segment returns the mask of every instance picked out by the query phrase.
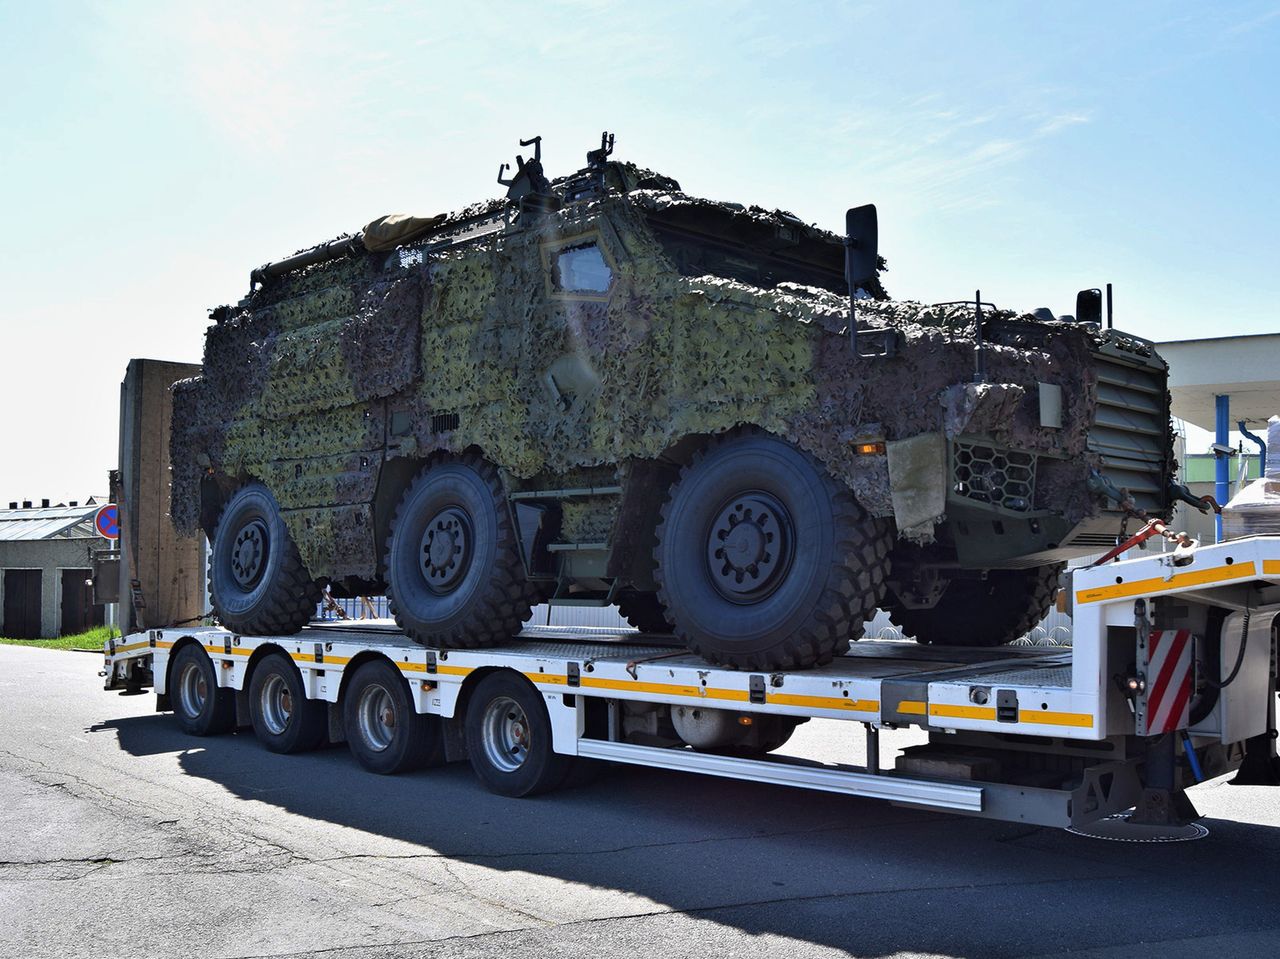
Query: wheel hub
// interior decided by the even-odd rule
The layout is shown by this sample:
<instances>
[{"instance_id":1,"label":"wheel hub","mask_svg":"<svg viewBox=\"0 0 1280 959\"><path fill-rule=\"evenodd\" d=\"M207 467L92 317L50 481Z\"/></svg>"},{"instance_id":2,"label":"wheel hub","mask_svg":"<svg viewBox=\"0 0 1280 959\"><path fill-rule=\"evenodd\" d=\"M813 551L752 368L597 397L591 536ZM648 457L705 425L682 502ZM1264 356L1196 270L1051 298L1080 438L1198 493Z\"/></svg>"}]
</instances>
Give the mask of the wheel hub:
<instances>
[{"instance_id":1,"label":"wheel hub","mask_svg":"<svg viewBox=\"0 0 1280 959\"><path fill-rule=\"evenodd\" d=\"M528 718L520 705L510 698L501 697L492 701L486 708L482 725L483 732L482 743L485 754L490 763L501 771L509 773L519 769L529 755L531 740Z\"/></svg>"},{"instance_id":2,"label":"wheel hub","mask_svg":"<svg viewBox=\"0 0 1280 959\"><path fill-rule=\"evenodd\" d=\"M265 568L269 542L269 535L265 524L262 520L254 519L241 528L235 536L232 547L231 563L232 573L238 585L245 589L250 589L260 580Z\"/></svg>"},{"instance_id":3,"label":"wheel hub","mask_svg":"<svg viewBox=\"0 0 1280 959\"><path fill-rule=\"evenodd\" d=\"M473 538L469 516L459 507L447 507L431 518L424 531L421 541L421 567L427 586L436 593L446 593L455 588L469 567L472 553Z\"/></svg>"},{"instance_id":4,"label":"wheel hub","mask_svg":"<svg viewBox=\"0 0 1280 959\"><path fill-rule=\"evenodd\" d=\"M792 522L786 507L775 497L768 493L756 491L729 500L712 521L706 547L708 564L712 584L721 595L737 603L755 602L772 592L785 578L791 566Z\"/></svg>"},{"instance_id":5,"label":"wheel hub","mask_svg":"<svg viewBox=\"0 0 1280 959\"><path fill-rule=\"evenodd\" d=\"M362 690L357 705L357 711L360 735L365 744L373 751L380 752L388 748L394 739L397 723L396 709L390 693L381 685L371 684Z\"/></svg>"}]
</instances>

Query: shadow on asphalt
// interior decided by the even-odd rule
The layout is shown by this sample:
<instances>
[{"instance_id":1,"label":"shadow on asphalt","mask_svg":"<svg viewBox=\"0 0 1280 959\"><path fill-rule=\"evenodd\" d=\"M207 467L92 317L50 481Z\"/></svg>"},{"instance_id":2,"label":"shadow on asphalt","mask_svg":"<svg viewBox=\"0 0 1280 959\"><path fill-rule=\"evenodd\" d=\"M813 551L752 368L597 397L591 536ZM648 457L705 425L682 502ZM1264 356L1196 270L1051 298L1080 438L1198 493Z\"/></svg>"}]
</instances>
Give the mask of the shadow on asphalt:
<instances>
[{"instance_id":1,"label":"shadow on asphalt","mask_svg":"<svg viewBox=\"0 0 1280 959\"><path fill-rule=\"evenodd\" d=\"M298 756L279 756L262 749L250 731L204 739L186 737L167 714L105 722L89 732L115 732L122 750L137 756L177 752L184 773L217 783L239 798L272 804L294 814L416 844L427 854L511 872L513 885L529 873L631 894L757 935L774 934L873 956L905 951L979 957L1021 955L1275 927L1270 884L1280 847L1280 830L1271 826L1206 819L1212 837L1197 843L1142 845L1101 842L1047 829L937 814L816 792L633 767L608 767L586 785L531 799L514 800L492 795L480 786L465 763L394 778L365 773L342 746ZM519 885L503 898L520 904ZM649 911L640 902L626 911Z\"/></svg>"}]
</instances>

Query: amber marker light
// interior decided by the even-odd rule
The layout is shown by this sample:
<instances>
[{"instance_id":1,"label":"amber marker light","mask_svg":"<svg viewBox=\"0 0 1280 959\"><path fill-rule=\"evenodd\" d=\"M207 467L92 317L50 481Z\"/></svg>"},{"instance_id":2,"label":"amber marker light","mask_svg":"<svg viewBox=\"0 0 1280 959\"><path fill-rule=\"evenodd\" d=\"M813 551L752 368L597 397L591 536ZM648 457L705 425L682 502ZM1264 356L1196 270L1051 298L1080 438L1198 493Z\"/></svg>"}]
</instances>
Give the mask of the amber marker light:
<instances>
[{"instance_id":1,"label":"amber marker light","mask_svg":"<svg viewBox=\"0 0 1280 959\"><path fill-rule=\"evenodd\" d=\"M859 455L881 455L885 453L885 444L882 442L861 442L854 445L854 451Z\"/></svg>"}]
</instances>

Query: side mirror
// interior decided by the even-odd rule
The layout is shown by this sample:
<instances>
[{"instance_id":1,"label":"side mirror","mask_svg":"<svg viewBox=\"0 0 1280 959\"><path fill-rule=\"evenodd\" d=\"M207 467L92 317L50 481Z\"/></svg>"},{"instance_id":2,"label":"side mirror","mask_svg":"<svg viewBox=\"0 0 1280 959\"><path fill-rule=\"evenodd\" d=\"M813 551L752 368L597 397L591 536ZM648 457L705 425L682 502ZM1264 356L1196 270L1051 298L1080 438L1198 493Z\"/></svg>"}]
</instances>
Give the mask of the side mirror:
<instances>
[{"instance_id":1,"label":"side mirror","mask_svg":"<svg viewBox=\"0 0 1280 959\"><path fill-rule=\"evenodd\" d=\"M1102 293L1100 289L1094 288L1079 291L1077 295L1075 317L1078 322L1101 326L1102 320Z\"/></svg>"},{"instance_id":2,"label":"side mirror","mask_svg":"<svg viewBox=\"0 0 1280 959\"><path fill-rule=\"evenodd\" d=\"M846 211L846 255L845 270L851 296L855 290L857 282L875 276L878 262L878 225L876 208L872 203Z\"/></svg>"}]
</instances>

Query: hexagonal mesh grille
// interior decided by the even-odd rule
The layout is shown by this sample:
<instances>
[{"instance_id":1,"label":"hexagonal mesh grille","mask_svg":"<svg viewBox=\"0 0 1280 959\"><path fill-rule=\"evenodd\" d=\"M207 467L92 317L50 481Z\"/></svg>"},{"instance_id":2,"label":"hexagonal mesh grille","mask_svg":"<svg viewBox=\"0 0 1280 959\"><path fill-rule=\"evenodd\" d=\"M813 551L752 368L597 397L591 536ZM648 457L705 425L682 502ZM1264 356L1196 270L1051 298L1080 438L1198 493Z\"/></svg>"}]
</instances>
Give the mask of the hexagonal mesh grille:
<instances>
[{"instance_id":1,"label":"hexagonal mesh grille","mask_svg":"<svg viewBox=\"0 0 1280 959\"><path fill-rule=\"evenodd\" d=\"M980 502L992 504L1016 511L1030 510L1034 501L1035 456L1031 453L1001 449L996 447L976 444L956 443L954 450L954 490L956 494Z\"/></svg>"}]
</instances>

